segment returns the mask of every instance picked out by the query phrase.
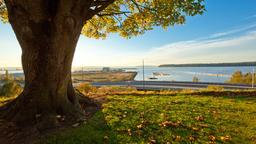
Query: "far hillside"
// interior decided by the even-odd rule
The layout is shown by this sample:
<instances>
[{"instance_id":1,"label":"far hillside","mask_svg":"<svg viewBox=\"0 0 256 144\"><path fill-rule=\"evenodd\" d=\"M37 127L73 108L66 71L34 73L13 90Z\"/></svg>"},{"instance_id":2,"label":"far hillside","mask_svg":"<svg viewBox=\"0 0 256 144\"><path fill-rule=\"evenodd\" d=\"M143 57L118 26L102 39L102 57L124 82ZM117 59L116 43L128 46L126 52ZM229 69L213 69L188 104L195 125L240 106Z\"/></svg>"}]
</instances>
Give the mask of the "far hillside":
<instances>
[{"instance_id":1,"label":"far hillside","mask_svg":"<svg viewBox=\"0 0 256 144\"><path fill-rule=\"evenodd\" d=\"M161 67L228 67L243 66L256 66L256 62L238 62L234 63L202 63L186 64L165 64L158 66Z\"/></svg>"}]
</instances>

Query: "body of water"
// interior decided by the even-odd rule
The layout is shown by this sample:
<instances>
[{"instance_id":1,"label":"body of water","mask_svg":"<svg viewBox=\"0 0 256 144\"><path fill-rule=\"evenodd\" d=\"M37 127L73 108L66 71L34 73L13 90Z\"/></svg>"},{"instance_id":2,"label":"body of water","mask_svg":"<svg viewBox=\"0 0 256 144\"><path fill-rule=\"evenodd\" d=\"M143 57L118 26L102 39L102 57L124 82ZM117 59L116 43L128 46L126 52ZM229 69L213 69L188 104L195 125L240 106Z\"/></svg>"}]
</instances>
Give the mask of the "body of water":
<instances>
[{"instance_id":1,"label":"body of water","mask_svg":"<svg viewBox=\"0 0 256 144\"><path fill-rule=\"evenodd\" d=\"M153 81L192 81L194 77L198 77L200 82L217 82L222 83L230 79L231 75L235 72L238 71L242 71L243 73L252 72L253 72L253 67L145 67L144 72L145 80L152 80L152 79L149 78L158 78ZM136 80L142 80L143 78L143 72L142 67L140 68L135 68L138 73L138 74L135 79ZM163 76L154 76L153 73L159 73L166 74Z\"/></svg>"},{"instance_id":2,"label":"body of water","mask_svg":"<svg viewBox=\"0 0 256 144\"><path fill-rule=\"evenodd\" d=\"M228 80L234 72L238 71L242 71L243 73L252 72L254 67L247 67L249 66L243 67L161 67L151 66L147 66L144 68L144 72L145 80L160 81L192 81L194 76L195 77L199 78L200 83L201 82L218 82L222 83ZM131 67L127 68L117 67L123 69L127 71L134 71L138 72L137 77L136 75L135 80L143 80L143 71L142 67ZM102 69L102 67L76 67L72 69L75 71L83 70L86 71L98 71ZM18 76L22 75L23 71L18 68L6 68L11 74ZM162 76L154 76L153 73L158 73L165 74ZM6 72L2 69L0 72L0 74L4 74ZM152 78L157 78L155 79L150 79Z\"/></svg>"}]
</instances>

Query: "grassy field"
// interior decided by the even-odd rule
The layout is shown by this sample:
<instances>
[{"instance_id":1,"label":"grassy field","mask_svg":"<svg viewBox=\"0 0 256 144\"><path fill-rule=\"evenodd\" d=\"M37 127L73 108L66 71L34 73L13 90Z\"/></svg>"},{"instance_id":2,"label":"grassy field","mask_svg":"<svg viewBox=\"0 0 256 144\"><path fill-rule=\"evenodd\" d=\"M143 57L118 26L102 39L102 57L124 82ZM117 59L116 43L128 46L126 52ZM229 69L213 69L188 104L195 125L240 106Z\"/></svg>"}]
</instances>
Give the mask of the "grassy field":
<instances>
[{"instance_id":1,"label":"grassy field","mask_svg":"<svg viewBox=\"0 0 256 144\"><path fill-rule=\"evenodd\" d=\"M46 137L43 141L50 144L68 144L117 143L153 143L162 143L166 144L177 143L209 143L213 144L215 143L252 144L256 143L256 97L247 98L243 97L229 98L230 97L192 96L142 96L121 95L117 96L108 96L108 102L103 105L103 109L97 113L85 124L79 127L66 130Z\"/></svg>"},{"instance_id":2,"label":"grassy field","mask_svg":"<svg viewBox=\"0 0 256 144\"><path fill-rule=\"evenodd\" d=\"M73 80L84 80L90 82L108 82L125 81L129 81L134 80L135 76L136 76L136 72L92 72L88 72L83 74L78 74L76 73L72 74L72 75Z\"/></svg>"},{"instance_id":3,"label":"grassy field","mask_svg":"<svg viewBox=\"0 0 256 144\"><path fill-rule=\"evenodd\" d=\"M75 83L78 80L83 80L89 82L110 82L127 81L133 81L137 74L136 72L102 72L98 71L100 72L92 72L76 73L72 73L72 78ZM23 83L24 81L24 76L23 74L21 75L16 75L14 76L16 81ZM1 78L1 74L0 76Z\"/></svg>"}]
</instances>

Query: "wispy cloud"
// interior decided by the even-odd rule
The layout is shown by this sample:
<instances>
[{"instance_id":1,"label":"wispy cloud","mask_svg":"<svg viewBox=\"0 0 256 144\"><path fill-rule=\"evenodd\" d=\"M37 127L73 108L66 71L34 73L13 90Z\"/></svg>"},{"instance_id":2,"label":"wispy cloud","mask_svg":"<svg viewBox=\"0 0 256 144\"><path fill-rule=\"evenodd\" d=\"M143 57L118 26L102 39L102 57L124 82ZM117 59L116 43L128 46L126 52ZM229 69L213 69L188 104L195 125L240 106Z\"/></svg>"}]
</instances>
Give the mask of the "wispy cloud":
<instances>
[{"instance_id":1,"label":"wispy cloud","mask_svg":"<svg viewBox=\"0 0 256 144\"><path fill-rule=\"evenodd\" d=\"M245 61L256 60L254 55L256 51L256 30L251 30L253 27L254 29L256 25L253 25L242 28L236 29L226 32L214 34L207 37L203 39L187 41L183 41L170 44L166 45L156 48L154 48L144 56L150 64L180 63L184 63L205 62L212 62L235 61ZM245 32L241 35L236 37L226 37L232 34L236 33L239 32ZM250 29L250 31L246 31Z\"/></svg>"},{"instance_id":2,"label":"wispy cloud","mask_svg":"<svg viewBox=\"0 0 256 144\"><path fill-rule=\"evenodd\" d=\"M197 63L220 62L226 62L249 61L256 61L255 52L256 54L256 23L248 25L242 27L238 27L228 31L212 34L202 38L193 39L186 41L181 41L172 43L157 47L152 48L142 52L134 51L124 52L120 51L118 52L109 50L108 48L105 49L98 46L91 48L87 45L86 53L81 51L77 51L74 62L74 65L82 65L115 66L136 65L140 64L141 60L144 59L147 65L154 65L174 63ZM89 43L83 43L79 42L81 47ZM100 49L98 50L95 53L95 49Z\"/></svg>"},{"instance_id":3,"label":"wispy cloud","mask_svg":"<svg viewBox=\"0 0 256 144\"><path fill-rule=\"evenodd\" d=\"M235 28L231 30L225 32L221 32L213 34L206 38L204 39L215 39L217 38L230 36L238 33L249 31L256 28L256 23L254 23L252 24L240 27Z\"/></svg>"}]
</instances>

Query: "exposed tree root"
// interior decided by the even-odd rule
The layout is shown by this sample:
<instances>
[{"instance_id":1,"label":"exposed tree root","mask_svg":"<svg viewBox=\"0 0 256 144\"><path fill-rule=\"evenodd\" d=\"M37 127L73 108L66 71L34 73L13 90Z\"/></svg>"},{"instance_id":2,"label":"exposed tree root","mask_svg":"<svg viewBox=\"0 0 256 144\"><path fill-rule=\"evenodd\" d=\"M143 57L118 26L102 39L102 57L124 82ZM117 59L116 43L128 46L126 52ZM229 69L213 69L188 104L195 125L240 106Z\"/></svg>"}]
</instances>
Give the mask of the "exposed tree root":
<instances>
[{"instance_id":1,"label":"exposed tree root","mask_svg":"<svg viewBox=\"0 0 256 144\"><path fill-rule=\"evenodd\" d=\"M39 114L35 116L35 121L30 122L29 124L21 125L10 121L10 118L15 118L15 116L19 115L19 111L13 107L17 106L17 99L13 100L2 107L0 112L1 116L0 123L0 132L1 130L0 138L0 142L6 144L15 144L17 143L22 144L37 143L41 135L47 132L51 131L55 131L59 129L68 127L72 126L76 126L90 118L92 115L100 109L100 103L96 103L96 101L85 96L77 90L76 95L78 98L79 104L81 109L79 110L71 108L68 113L64 115L53 113L55 114L49 114L44 116ZM10 112L15 113L10 115Z\"/></svg>"}]
</instances>

